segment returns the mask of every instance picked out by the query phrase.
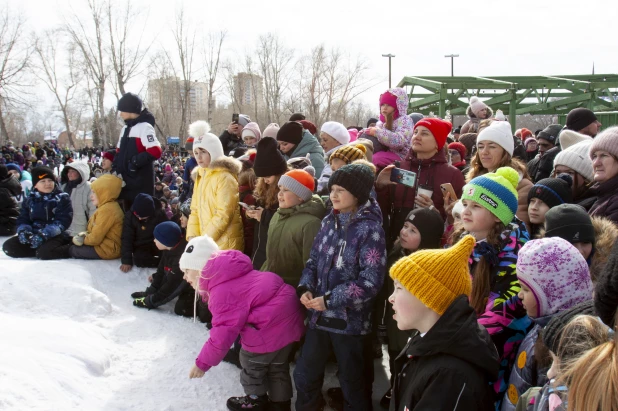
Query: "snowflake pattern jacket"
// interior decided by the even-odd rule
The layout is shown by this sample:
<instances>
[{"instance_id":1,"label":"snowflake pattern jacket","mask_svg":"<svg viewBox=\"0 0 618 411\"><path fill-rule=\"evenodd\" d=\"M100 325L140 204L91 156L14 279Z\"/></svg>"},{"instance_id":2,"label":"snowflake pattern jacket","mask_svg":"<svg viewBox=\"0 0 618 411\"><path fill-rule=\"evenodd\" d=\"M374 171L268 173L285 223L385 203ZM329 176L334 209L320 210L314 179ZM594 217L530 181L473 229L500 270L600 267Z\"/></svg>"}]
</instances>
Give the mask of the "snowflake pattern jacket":
<instances>
[{"instance_id":1,"label":"snowflake pattern jacket","mask_svg":"<svg viewBox=\"0 0 618 411\"><path fill-rule=\"evenodd\" d=\"M320 230L316 237L298 287L298 293L309 291L316 297L325 296L327 308L324 312L309 310L308 314L310 327L340 334L355 335L365 335L371 332L371 313L374 301L383 284L386 268L385 236L382 227L382 216L377 202L372 198L354 214L342 214L332 210L322 222Z\"/></svg>"}]
</instances>

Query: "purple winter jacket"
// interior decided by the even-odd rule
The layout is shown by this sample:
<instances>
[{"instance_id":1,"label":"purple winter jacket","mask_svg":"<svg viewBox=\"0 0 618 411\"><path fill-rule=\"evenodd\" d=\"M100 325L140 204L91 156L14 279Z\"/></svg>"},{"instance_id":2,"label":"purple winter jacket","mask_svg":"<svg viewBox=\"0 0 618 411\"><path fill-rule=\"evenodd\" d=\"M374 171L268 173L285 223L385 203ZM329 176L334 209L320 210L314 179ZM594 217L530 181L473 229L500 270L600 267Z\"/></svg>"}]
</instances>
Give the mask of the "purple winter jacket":
<instances>
[{"instance_id":1,"label":"purple winter jacket","mask_svg":"<svg viewBox=\"0 0 618 411\"><path fill-rule=\"evenodd\" d=\"M213 316L212 327L209 338L196 359L196 366L205 371L220 363L240 333L242 348L252 353L267 353L276 351L293 342L300 340L305 331L303 309L293 287L284 283L281 277L273 273L254 270L250 258L238 250L226 250L215 253L207 263L201 273L198 292L207 303Z\"/></svg>"}]
</instances>

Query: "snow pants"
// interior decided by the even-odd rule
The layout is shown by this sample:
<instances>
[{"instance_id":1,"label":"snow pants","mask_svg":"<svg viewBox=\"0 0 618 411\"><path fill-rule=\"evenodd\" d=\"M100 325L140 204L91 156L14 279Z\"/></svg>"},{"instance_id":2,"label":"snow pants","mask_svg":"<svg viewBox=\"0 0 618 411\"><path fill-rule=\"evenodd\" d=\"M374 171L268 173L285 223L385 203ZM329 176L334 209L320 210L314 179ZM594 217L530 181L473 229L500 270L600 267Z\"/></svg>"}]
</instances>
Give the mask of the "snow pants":
<instances>
[{"instance_id":1,"label":"snow pants","mask_svg":"<svg viewBox=\"0 0 618 411\"><path fill-rule=\"evenodd\" d=\"M365 388L367 382L365 365L368 336L339 334L312 328L308 328L303 346L294 371L294 379L297 391L296 411L315 411L322 402L322 389L325 369L329 354L333 349L338 365L338 376L344 398L344 411L368 411L372 409L371 396L371 390Z\"/></svg>"},{"instance_id":2,"label":"snow pants","mask_svg":"<svg viewBox=\"0 0 618 411\"><path fill-rule=\"evenodd\" d=\"M71 237L61 234L44 242L38 249L32 249L30 244L21 244L17 235L4 242L3 246L3 250L7 256L14 258L30 258L35 257L42 260L49 260L58 258L56 256L58 248L62 247L71 242Z\"/></svg>"},{"instance_id":3,"label":"snow pants","mask_svg":"<svg viewBox=\"0 0 618 411\"><path fill-rule=\"evenodd\" d=\"M290 400L293 395L293 390L290 373L288 358L294 344L290 344L278 350L270 353L257 354L249 352L241 348L240 353L240 363L242 368L240 376L240 381L246 394L260 396L268 393L269 399L273 402L282 402Z\"/></svg>"}]
</instances>

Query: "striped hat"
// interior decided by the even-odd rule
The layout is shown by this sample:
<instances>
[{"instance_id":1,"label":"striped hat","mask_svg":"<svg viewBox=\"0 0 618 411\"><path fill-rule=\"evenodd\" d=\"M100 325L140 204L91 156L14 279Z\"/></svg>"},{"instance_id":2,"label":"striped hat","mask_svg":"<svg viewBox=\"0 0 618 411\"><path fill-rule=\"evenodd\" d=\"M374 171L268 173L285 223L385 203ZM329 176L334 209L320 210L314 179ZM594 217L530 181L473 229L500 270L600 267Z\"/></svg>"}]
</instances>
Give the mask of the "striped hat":
<instances>
[{"instance_id":1,"label":"striped hat","mask_svg":"<svg viewBox=\"0 0 618 411\"><path fill-rule=\"evenodd\" d=\"M512 221L518 208L518 194L516 188L519 182L519 174L512 167L502 167L497 169L495 173L489 173L472 179L468 184L464 186L461 200L469 200L474 201L488 210L498 218L506 225Z\"/></svg>"},{"instance_id":2,"label":"striped hat","mask_svg":"<svg viewBox=\"0 0 618 411\"><path fill-rule=\"evenodd\" d=\"M354 145L346 145L341 147L336 150L331 154L329 160L329 164L333 159L337 158L343 161L347 164L351 164L353 161L366 158L366 147L362 144L358 144Z\"/></svg>"},{"instance_id":3,"label":"striped hat","mask_svg":"<svg viewBox=\"0 0 618 411\"><path fill-rule=\"evenodd\" d=\"M315 187L315 183L314 178L306 171L297 169L289 171L279 178L278 185L286 188L295 194L305 202L310 200L313 194L313 191Z\"/></svg>"}]
</instances>

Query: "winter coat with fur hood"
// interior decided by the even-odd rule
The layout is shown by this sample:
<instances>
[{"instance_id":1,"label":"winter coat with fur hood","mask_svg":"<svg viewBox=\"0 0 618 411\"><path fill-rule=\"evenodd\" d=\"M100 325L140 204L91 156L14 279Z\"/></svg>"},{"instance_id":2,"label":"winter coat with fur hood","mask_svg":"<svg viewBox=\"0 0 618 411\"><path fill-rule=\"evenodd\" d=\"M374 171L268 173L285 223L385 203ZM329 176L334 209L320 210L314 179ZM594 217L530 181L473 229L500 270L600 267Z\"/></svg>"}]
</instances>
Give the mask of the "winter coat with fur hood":
<instances>
[{"instance_id":1,"label":"winter coat with fur hood","mask_svg":"<svg viewBox=\"0 0 618 411\"><path fill-rule=\"evenodd\" d=\"M303 321L304 311L293 287L287 284L275 273L254 271L250 258L239 251L229 250L215 253L203 269L199 278L198 291L203 300L208 302L208 306L213 316L212 327L208 341L204 345L196 360L196 364L201 370L206 371L221 362L238 335L240 335L242 348L251 353L272 353L292 343L300 340L305 330Z\"/></svg>"},{"instance_id":2,"label":"winter coat with fur hood","mask_svg":"<svg viewBox=\"0 0 618 411\"><path fill-rule=\"evenodd\" d=\"M612 221L606 218L600 217L593 217L591 218L595 233L595 242L592 254L588 257L591 278L594 284L604 268L606 264L612 248L618 237L618 226Z\"/></svg>"},{"instance_id":3,"label":"winter coat with fur hood","mask_svg":"<svg viewBox=\"0 0 618 411\"><path fill-rule=\"evenodd\" d=\"M115 259L121 257L121 239L123 227L124 214L116 200L120 194L122 187L122 179L110 174L105 174L92 183L91 188L96 195L98 200L98 206L95 212L88 222L88 233L84 240L84 245L94 246L96 252L101 259Z\"/></svg>"},{"instance_id":4,"label":"winter coat with fur hood","mask_svg":"<svg viewBox=\"0 0 618 411\"><path fill-rule=\"evenodd\" d=\"M197 175L191 205L191 212L187 227L187 238L205 235L210 236L217 244L221 250L233 249L242 251L244 247L243 227L240 212L239 204L238 175L241 169L241 163L233 158L223 157L214 160L207 168L197 167Z\"/></svg>"},{"instance_id":5,"label":"winter coat with fur hood","mask_svg":"<svg viewBox=\"0 0 618 411\"><path fill-rule=\"evenodd\" d=\"M80 161L76 161L65 166L61 174L61 188L64 192L68 192L67 187L71 183L68 178L68 173L70 169L77 171L80 175L82 181L70 190L70 196L73 209L73 220L68 230L69 234L73 236L79 233L87 230L89 220L96 210L90 198L91 190L91 186L89 181L90 169L87 163Z\"/></svg>"}]
</instances>

